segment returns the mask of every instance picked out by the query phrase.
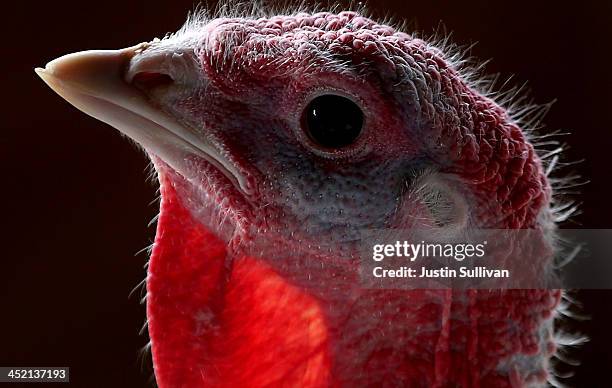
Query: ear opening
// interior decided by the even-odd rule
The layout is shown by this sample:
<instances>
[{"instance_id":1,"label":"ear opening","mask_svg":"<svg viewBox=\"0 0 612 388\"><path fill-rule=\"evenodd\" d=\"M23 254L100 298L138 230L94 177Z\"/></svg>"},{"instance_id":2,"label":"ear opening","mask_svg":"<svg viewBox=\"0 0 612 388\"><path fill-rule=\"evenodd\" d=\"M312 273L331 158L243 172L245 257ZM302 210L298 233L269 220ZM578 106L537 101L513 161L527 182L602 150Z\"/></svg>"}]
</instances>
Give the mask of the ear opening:
<instances>
[{"instance_id":1,"label":"ear opening","mask_svg":"<svg viewBox=\"0 0 612 388\"><path fill-rule=\"evenodd\" d=\"M398 211L399 227L423 228L450 236L459 234L467 228L469 214L467 202L451 176L430 171L422 172L410 179L410 185L404 195ZM410 215L417 213L417 217Z\"/></svg>"}]
</instances>

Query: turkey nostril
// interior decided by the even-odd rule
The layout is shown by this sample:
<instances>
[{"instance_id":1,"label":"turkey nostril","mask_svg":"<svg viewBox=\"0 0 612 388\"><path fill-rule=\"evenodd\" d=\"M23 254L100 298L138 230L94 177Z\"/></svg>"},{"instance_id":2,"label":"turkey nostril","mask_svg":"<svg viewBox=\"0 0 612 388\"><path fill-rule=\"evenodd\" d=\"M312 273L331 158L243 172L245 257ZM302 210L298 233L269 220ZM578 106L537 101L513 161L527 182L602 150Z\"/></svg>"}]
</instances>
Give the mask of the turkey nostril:
<instances>
[{"instance_id":1,"label":"turkey nostril","mask_svg":"<svg viewBox=\"0 0 612 388\"><path fill-rule=\"evenodd\" d=\"M159 87L172 85L174 83L174 79L169 75L164 73L150 72L139 72L133 76L131 82L134 86L140 90L145 91L150 91Z\"/></svg>"},{"instance_id":2,"label":"turkey nostril","mask_svg":"<svg viewBox=\"0 0 612 388\"><path fill-rule=\"evenodd\" d=\"M155 46L148 47L148 49L135 53L130 59L125 70L124 78L127 83L146 93L155 91L160 88L165 89L174 86L179 86L187 88L191 88L201 84L201 76L199 64L195 55L190 49L182 50L178 50Z\"/></svg>"}]
</instances>

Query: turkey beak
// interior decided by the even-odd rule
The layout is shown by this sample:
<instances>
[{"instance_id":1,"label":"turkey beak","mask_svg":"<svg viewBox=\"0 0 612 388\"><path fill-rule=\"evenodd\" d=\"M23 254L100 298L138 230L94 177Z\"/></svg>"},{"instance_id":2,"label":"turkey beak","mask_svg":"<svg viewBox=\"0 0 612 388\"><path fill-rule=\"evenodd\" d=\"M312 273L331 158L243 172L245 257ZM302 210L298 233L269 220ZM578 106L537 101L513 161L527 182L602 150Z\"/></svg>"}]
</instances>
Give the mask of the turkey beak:
<instances>
[{"instance_id":1,"label":"turkey beak","mask_svg":"<svg viewBox=\"0 0 612 388\"><path fill-rule=\"evenodd\" d=\"M187 178L193 177L193 163L188 162L195 156L199 156L212 164L228 177L235 185L245 193L249 192L248 186L236 167L222 155L214 141L207 139L206 130L197 131L184 125L152 103L148 96L135 84L138 73L161 76L172 81L168 60L183 56L161 50L146 51L150 44L143 43L135 46L119 50L96 50L79 52L63 56L50 62L43 68L35 68L36 73L58 94L81 111L114 127L138 143L149 153L158 157Z\"/></svg>"}]
</instances>

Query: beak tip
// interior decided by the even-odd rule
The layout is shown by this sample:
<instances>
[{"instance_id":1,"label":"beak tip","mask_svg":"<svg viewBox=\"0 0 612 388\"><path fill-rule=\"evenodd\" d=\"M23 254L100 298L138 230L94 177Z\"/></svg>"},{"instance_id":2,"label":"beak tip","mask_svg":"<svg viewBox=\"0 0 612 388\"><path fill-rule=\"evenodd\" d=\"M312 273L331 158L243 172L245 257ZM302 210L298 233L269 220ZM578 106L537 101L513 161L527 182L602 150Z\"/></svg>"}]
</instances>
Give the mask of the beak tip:
<instances>
[{"instance_id":1,"label":"beak tip","mask_svg":"<svg viewBox=\"0 0 612 388\"><path fill-rule=\"evenodd\" d=\"M37 67L34 70L34 71L45 83L49 84L50 79L52 74L47 68Z\"/></svg>"}]
</instances>

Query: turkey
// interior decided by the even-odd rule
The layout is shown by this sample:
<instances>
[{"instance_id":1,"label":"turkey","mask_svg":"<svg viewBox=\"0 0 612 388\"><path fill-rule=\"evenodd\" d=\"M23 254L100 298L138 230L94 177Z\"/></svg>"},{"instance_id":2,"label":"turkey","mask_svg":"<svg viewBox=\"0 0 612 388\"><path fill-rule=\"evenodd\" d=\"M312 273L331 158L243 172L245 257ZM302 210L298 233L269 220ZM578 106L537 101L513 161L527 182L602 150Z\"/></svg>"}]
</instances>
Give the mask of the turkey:
<instances>
[{"instance_id":1,"label":"turkey","mask_svg":"<svg viewBox=\"0 0 612 388\"><path fill-rule=\"evenodd\" d=\"M441 232L474 228L536 230L547 236L555 230L551 187L544 164L534 149L516 110L497 102L464 68L455 52L352 11L264 15L192 16L179 32L125 49L80 52L57 58L36 72L51 88L76 108L113 126L144 149L156 168L161 194L160 214L146 280L148 326L156 380L160 387L528 387L555 384L550 362L556 351L554 320L563 295L559 289L491 290L421 289L373 289L360 286L358 263L350 257L363 229L431 227Z\"/></svg>"}]
</instances>

